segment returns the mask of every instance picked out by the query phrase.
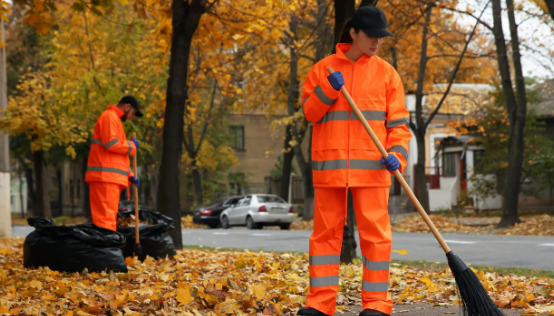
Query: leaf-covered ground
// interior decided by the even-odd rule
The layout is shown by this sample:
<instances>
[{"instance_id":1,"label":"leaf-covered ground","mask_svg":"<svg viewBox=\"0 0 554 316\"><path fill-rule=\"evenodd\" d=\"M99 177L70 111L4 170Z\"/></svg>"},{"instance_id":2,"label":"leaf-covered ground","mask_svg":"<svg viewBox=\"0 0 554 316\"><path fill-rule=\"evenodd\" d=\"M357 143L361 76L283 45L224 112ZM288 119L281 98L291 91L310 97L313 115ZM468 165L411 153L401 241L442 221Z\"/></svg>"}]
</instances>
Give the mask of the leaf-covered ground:
<instances>
[{"instance_id":1,"label":"leaf-covered ground","mask_svg":"<svg viewBox=\"0 0 554 316\"><path fill-rule=\"evenodd\" d=\"M293 315L304 302L309 287L308 276L308 254L300 254L269 252L248 252L187 249L179 251L175 259L155 261L149 258L143 263L127 257L128 273L61 273L42 268L34 270L22 268L22 238L2 238L0 242L0 314L27 315L183 315L191 316L222 315ZM390 291L396 305L423 302L435 304L457 304L456 288L453 278L448 269L429 269L415 268L394 263L391 267ZM545 277L529 278L512 275L504 276L483 271L475 271L496 304L505 308L525 308L525 315L535 311L549 312L554 315L554 280ZM360 285L363 267L359 261L351 265L341 265L341 283L338 301L338 313L347 311L351 305L360 305Z\"/></svg>"}]
</instances>

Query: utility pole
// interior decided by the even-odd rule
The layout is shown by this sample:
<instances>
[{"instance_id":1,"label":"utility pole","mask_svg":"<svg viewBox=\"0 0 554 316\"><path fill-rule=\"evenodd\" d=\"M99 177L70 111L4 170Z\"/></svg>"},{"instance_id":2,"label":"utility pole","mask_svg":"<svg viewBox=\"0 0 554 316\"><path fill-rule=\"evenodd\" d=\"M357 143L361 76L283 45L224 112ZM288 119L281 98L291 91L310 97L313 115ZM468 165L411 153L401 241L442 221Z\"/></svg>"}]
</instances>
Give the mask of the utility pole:
<instances>
[{"instance_id":1,"label":"utility pole","mask_svg":"<svg viewBox=\"0 0 554 316\"><path fill-rule=\"evenodd\" d=\"M0 131L0 237L11 237L11 228L10 183L9 145L9 135ZM2 42L5 46L0 48L0 112L7 107L7 86L6 63L5 36L4 21L0 19L1 35Z\"/></svg>"}]
</instances>

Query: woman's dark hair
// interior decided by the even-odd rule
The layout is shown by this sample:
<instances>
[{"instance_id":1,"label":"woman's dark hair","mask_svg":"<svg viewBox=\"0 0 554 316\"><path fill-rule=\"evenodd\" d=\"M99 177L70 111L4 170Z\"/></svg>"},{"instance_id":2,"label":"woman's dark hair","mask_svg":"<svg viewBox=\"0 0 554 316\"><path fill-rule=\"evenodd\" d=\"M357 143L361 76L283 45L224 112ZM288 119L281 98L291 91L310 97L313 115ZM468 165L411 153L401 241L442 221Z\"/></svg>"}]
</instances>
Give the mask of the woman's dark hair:
<instances>
[{"instance_id":1,"label":"woman's dark hair","mask_svg":"<svg viewBox=\"0 0 554 316\"><path fill-rule=\"evenodd\" d=\"M339 43L353 43L353 40L350 34L350 29L352 28L351 23L351 19L347 19L343 27L341 35L339 41ZM358 33L360 29L358 29L354 28L356 33Z\"/></svg>"}]
</instances>

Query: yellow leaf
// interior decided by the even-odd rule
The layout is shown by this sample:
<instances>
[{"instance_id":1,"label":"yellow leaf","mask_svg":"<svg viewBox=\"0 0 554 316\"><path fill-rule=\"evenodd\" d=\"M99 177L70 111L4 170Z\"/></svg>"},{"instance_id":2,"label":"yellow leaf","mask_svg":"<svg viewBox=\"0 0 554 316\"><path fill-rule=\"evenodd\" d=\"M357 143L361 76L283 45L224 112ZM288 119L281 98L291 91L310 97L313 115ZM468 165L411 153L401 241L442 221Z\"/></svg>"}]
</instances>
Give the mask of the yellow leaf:
<instances>
[{"instance_id":1,"label":"yellow leaf","mask_svg":"<svg viewBox=\"0 0 554 316\"><path fill-rule=\"evenodd\" d=\"M31 281L29 285L31 285L29 286L35 288L39 289L42 289L42 283L40 281L34 280L32 281Z\"/></svg>"},{"instance_id":2,"label":"yellow leaf","mask_svg":"<svg viewBox=\"0 0 554 316\"><path fill-rule=\"evenodd\" d=\"M42 299L48 300L51 301L56 301L58 298L51 294L47 294L43 296L42 295Z\"/></svg>"},{"instance_id":3,"label":"yellow leaf","mask_svg":"<svg viewBox=\"0 0 554 316\"><path fill-rule=\"evenodd\" d=\"M265 287L263 284L256 284L258 285L253 285L252 284L251 289L253 292L255 297L259 300L261 300L265 295L266 288Z\"/></svg>"},{"instance_id":4,"label":"yellow leaf","mask_svg":"<svg viewBox=\"0 0 554 316\"><path fill-rule=\"evenodd\" d=\"M176 299L180 304L178 305L185 305L189 304L193 300L190 293L189 289L178 288L177 293Z\"/></svg>"},{"instance_id":5,"label":"yellow leaf","mask_svg":"<svg viewBox=\"0 0 554 316\"><path fill-rule=\"evenodd\" d=\"M408 255L408 254L407 250L403 249L401 250L392 250L392 252L397 253L401 255Z\"/></svg>"}]
</instances>

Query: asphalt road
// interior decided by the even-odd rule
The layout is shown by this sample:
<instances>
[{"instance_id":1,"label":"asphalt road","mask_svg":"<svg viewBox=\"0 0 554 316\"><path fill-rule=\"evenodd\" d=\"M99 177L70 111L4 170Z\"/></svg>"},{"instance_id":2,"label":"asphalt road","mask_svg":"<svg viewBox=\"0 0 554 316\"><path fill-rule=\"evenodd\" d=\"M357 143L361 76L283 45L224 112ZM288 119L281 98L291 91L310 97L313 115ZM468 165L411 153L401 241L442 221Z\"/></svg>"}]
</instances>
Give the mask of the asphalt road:
<instances>
[{"instance_id":1,"label":"asphalt road","mask_svg":"<svg viewBox=\"0 0 554 316\"><path fill-rule=\"evenodd\" d=\"M474 235L462 234L442 234L453 251L469 264L508 267L516 267L546 270L554 270L554 237L521 236ZM229 230L215 229L183 229L183 242L187 245L192 245L214 247L227 247L254 250L296 251L303 252L308 252L310 231L253 230L234 228ZM438 243L431 234L413 233L393 233L393 249L406 249L409 255L392 254L392 259L411 260L423 260L433 262L446 262L446 258ZM26 226L13 226L13 236L27 236L34 228ZM361 254L358 246L358 254Z\"/></svg>"}]
</instances>

